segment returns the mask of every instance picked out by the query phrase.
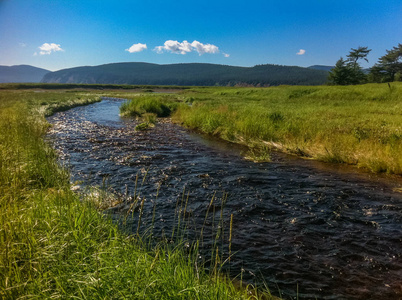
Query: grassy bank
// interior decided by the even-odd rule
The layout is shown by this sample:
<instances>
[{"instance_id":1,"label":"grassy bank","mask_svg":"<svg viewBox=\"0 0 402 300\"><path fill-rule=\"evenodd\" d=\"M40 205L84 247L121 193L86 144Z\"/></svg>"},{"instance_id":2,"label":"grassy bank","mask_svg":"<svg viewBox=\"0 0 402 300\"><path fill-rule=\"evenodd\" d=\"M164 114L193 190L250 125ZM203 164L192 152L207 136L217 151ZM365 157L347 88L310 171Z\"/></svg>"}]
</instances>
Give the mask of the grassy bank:
<instances>
[{"instance_id":1,"label":"grassy bank","mask_svg":"<svg viewBox=\"0 0 402 300\"><path fill-rule=\"evenodd\" d=\"M69 177L66 171L57 166L55 152L42 140L49 125L45 122L44 115L72 106L81 105L98 100L98 94L83 92L49 92L0 90L0 299L36 298L40 299L59 298L102 299L246 299L270 298L268 296L251 293L245 289L237 289L228 278L215 272L210 274L201 265L197 264L196 251L184 251L185 246L162 244L153 247L146 246L140 238L122 233L110 219L96 209L92 200L80 198L70 190Z\"/></svg>"},{"instance_id":2,"label":"grassy bank","mask_svg":"<svg viewBox=\"0 0 402 300\"><path fill-rule=\"evenodd\" d=\"M182 100L192 105L180 105L174 115L174 119L185 126L218 136L226 140L251 146L254 150L254 157L268 158L266 153L275 148L285 152L329 162L353 164L377 172L384 172L402 174L402 83L392 83L391 85L383 84L370 84L358 86L316 86L312 87L296 86L284 86L268 88L195 88L180 96Z\"/></svg>"}]
</instances>

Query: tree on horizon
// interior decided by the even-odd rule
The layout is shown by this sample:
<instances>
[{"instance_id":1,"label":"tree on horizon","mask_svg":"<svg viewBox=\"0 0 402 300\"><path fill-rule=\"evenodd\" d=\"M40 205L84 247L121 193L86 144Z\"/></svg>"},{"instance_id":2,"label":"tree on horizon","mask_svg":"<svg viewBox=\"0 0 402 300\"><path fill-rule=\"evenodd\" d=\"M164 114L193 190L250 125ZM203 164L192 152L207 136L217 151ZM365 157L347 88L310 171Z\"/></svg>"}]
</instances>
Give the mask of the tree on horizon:
<instances>
[{"instance_id":1,"label":"tree on horizon","mask_svg":"<svg viewBox=\"0 0 402 300\"><path fill-rule=\"evenodd\" d=\"M396 79L402 80L402 44L399 43L398 46L394 46L391 50L386 50L386 54L384 56L380 57L378 62L370 70L370 76L372 81L377 82L392 82L396 80ZM396 75L399 75L397 79Z\"/></svg>"},{"instance_id":2,"label":"tree on horizon","mask_svg":"<svg viewBox=\"0 0 402 300\"><path fill-rule=\"evenodd\" d=\"M348 55L346 61L341 57L337 62L335 66L329 73L328 77L330 84L341 85L348 85L365 83L367 81L367 77L364 73L358 61L364 59L368 63L367 55L372 51L366 47L359 46L357 49L352 48Z\"/></svg>"}]
</instances>

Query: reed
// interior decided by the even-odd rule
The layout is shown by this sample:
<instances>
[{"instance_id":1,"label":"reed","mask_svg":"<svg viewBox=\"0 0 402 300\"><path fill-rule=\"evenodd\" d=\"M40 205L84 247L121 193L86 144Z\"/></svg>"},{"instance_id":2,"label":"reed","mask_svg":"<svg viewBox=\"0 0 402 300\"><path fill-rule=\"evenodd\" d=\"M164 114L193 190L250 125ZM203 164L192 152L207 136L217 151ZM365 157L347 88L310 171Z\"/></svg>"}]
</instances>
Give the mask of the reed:
<instances>
[{"instance_id":1,"label":"reed","mask_svg":"<svg viewBox=\"0 0 402 300\"><path fill-rule=\"evenodd\" d=\"M229 254L228 259L230 264L231 256L231 251L232 241L233 225L233 214L231 214L230 221L230 225L229 242Z\"/></svg>"}]
</instances>

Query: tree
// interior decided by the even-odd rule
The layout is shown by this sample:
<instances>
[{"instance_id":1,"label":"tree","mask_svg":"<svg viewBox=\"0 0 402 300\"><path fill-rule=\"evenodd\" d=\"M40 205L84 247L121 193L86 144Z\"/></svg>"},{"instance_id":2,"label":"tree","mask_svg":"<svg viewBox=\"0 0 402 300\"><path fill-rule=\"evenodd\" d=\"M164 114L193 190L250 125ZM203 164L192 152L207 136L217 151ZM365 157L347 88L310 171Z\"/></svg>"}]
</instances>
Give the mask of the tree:
<instances>
[{"instance_id":1,"label":"tree","mask_svg":"<svg viewBox=\"0 0 402 300\"><path fill-rule=\"evenodd\" d=\"M359 46L357 49L353 49L353 47L350 52L347 56L348 57L348 61L352 64L353 68L357 68L360 67L357 62L358 62L359 59L364 59L367 63L368 61L367 56L371 50L372 49L368 49L368 47L363 47Z\"/></svg>"},{"instance_id":2,"label":"tree","mask_svg":"<svg viewBox=\"0 0 402 300\"><path fill-rule=\"evenodd\" d=\"M377 64L374 65L374 66L370 68L370 72L368 76L368 81L371 82L386 82L385 78L388 77L388 76L383 68Z\"/></svg>"},{"instance_id":3,"label":"tree","mask_svg":"<svg viewBox=\"0 0 402 300\"><path fill-rule=\"evenodd\" d=\"M346 85L350 84L352 73L352 72L351 68L347 65L345 60L341 57L337 62L334 68L329 72L329 76L328 78L331 83L337 85Z\"/></svg>"},{"instance_id":4,"label":"tree","mask_svg":"<svg viewBox=\"0 0 402 300\"><path fill-rule=\"evenodd\" d=\"M390 82L394 81L397 74L402 74L402 44L398 44L398 46L394 47L390 50L386 50L387 54L379 58L378 63L371 68L370 73L372 80L378 82Z\"/></svg>"},{"instance_id":5,"label":"tree","mask_svg":"<svg viewBox=\"0 0 402 300\"><path fill-rule=\"evenodd\" d=\"M338 85L346 85L364 83L366 80L366 76L358 62L361 58L368 62L367 56L371 50L367 47L363 47L359 46L356 50L352 48L350 52L347 56L347 60L345 60L341 57L336 64L336 66L331 70L328 78L330 83Z\"/></svg>"}]
</instances>

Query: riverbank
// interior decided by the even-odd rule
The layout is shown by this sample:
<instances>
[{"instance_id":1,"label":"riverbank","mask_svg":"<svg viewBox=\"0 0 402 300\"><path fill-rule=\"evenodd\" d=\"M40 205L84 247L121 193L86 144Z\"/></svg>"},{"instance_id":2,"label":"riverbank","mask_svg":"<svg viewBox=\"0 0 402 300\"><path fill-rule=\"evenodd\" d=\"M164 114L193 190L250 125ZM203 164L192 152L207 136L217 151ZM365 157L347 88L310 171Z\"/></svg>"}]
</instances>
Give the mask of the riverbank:
<instances>
[{"instance_id":1,"label":"riverbank","mask_svg":"<svg viewBox=\"0 0 402 300\"><path fill-rule=\"evenodd\" d=\"M369 84L357 86L316 86L312 87L294 86L284 86L265 88L226 88L222 87L196 88L182 92L181 99L189 105L180 105L172 117L176 122L186 127L217 136L228 141L247 145L251 148L250 157L257 161L268 160L270 151L274 149L287 153L327 162L351 164L377 173L381 172L402 175L402 98L402 84L396 82L389 84Z\"/></svg>"},{"instance_id":2,"label":"riverbank","mask_svg":"<svg viewBox=\"0 0 402 300\"><path fill-rule=\"evenodd\" d=\"M2 298L9 299L28 297L46 298L71 297L94 299L117 298L178 299L228 299L269 298L268 294L251 293L246 289L239 289L226 277L216 272L208 273L202 264L197 264L197 251L185 251L185 246L178 244L169 245L162 243L151 249L140 237L122 233L116 224L97 209L93 199L82 199L71 191L68 172L57 165L55 152L42 140L49 126L43 115L70 107L98 101L102 93L72 92L0 91L0 278L0 294Z\"/></svg>"}]
</instances>

